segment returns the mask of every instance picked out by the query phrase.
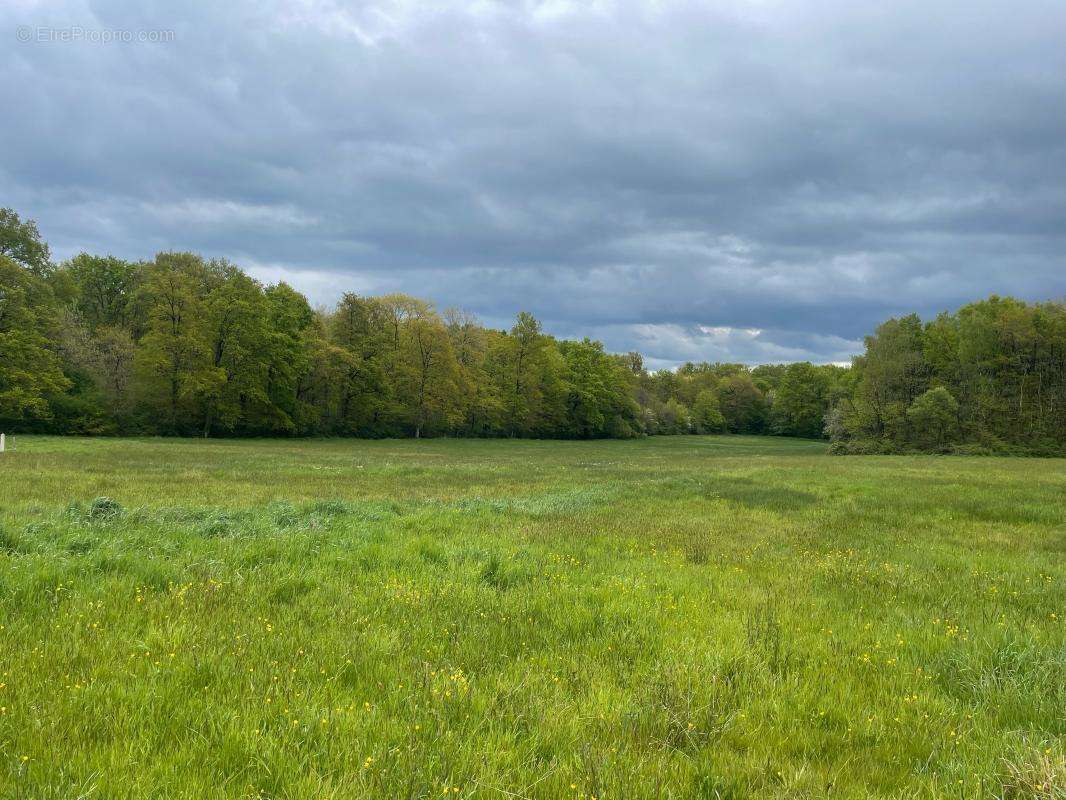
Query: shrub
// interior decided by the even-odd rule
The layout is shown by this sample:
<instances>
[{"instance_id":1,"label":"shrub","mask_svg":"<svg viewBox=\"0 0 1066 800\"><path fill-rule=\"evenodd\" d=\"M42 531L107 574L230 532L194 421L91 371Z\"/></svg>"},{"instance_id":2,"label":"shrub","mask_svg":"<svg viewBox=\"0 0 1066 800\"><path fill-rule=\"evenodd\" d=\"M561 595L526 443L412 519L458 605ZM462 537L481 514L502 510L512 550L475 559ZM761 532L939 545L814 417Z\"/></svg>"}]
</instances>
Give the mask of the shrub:
<instances>
[{"instance_id":1,"label":"shrub","mask_svg":"<svg viewBox=\"0 0 1066 800\"><path fill-rule=\"evenodd\" d=\"M827 452L831 455L880 455L891 454L896 452L890 444L881 440L871 439L859 439L833 442L829 447Z\"/></svg>"},{"instance_id":2,"label":"shrub","mask_svg":"<svg viewBox=\"0 0 1066 800\"><path fill-rule=\"evenodd\" d=\"M993 449L984 445L975 443L969 443L967 444L957 444L950 446L948 452L953 455L968 456L991 456L996 453Z\"/></svg>"}]
</instances>

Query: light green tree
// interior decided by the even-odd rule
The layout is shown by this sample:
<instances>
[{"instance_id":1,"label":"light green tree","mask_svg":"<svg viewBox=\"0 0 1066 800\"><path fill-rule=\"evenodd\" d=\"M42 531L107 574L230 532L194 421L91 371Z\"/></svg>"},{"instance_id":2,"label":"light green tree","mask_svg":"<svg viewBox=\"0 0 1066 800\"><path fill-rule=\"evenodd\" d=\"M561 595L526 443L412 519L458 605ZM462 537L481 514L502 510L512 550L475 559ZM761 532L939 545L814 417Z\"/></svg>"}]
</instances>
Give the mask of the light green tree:
<instances>
[{"instance_id":1,"label":"light green tree","mask_svg":"<svg viewBox=\"0 0 1066 800\"><path fill-rule=\"evenodd\" d=\"M9 208L0 208L0 255L5 256L23 267L32 275L38 278L45 278L51 271L50 253L48 245L41 239L35 222L31 220L23 222L15 211Z\"/></svg>"},{"instance_id":2,"label":"light green tree","mask_svg":"<svg viewBox=\"0 0 1066 800\"><path fill-rule=\"evenodd\" d=\"M721 412L716 392L710 389L703 389L696 395L692 410L692 422L696 432L701 434L716 433L725 430L726 424L725 418Z\"/></svg>"},{"instance_id":3,"label":"light green tree","mask_svg":"<svg viewBox=\"0 0 1066 800\"><path fill-rule=\"evenodd\" d=\"M665 434L685 434L691 432L691 419L689 411L682 403L674 398L670 398L661 408L658 415L659 432Z\"/></svg>"},{"instance_id":4,"label":"light green tree","mask_svg":"<svg viewBox=\"0 0 1066 800\"><path fill-rule=\"evenodd\" d=\"M81 253L62 265L61 270L69 276L76 289L73 305L86 325L93 331L102 326L129 327L132 322L137 286L142 273L137 265L111 256L102 257Z\"/></svg>"},{"instance_id":5,"label":"light green tree","mask_svg":"<svg viewBox=\"0 0 1066 800\"><path fill-rule=\"evenodd\" d=\"M49 397L63 392L72 384L64 375L50 337L50 292L45 284L10 258L0 255L0 419L17 421L29 418L47 418L51 416Z\"/></svg>"},{"instance_id":6,"label":"light green tree","mask_svg":"<svg viewBox=\"0 0 1066 800\"><path fill-rule=\"evenodd\" d=\"M231 430L241 421L250 428L272 429L276 415L267 391L267 383L271 343L268 314L262 288L257 282L227 262L217 262L208 266L214 276L213 285L203 302L204 329L209 351L209 363L216 378L202 382L200 396L203 409L203 436L208 437L216 424Z\"/></svg>"},{"instance_id":7,"label":"light green tree","mask_svg":"<svg viewBox=\"0 0 1066 800\"><path fill-rule=\"evenodd\" d=\"M540 380L544 365L545 340L539 323L532 314L523 311L519 313L507 341L508 348L505 358L507 366L505 375L509 434L513 436L530 432L540 409L541 389Z\"/></svg>"},{"instance_id":8,"label":"light green tree","mask_svg":"<svg viewBox=\"0 0 1066 800\"><path fill-rule=\"evenodd\" d=\"M190 432L194 425L193 403L197 397L214 391L225 380L224 371L212 365L203 305L198 293L204 278L204 264L198 256L182 253L163 253L149 269L144 291L147 310L147 331L138 344L134 365L138 393L148 410L162 414L162 429L168 433Z\"/></svg>"},{"instance_id":9,"label":"light green tree","mask_svg":"<svg viewBox=\"0 0 1066 800\"><path fill-rule=\"evenodd\" d=\"M774 434L812 438L817 438L823 434L825 416L829 408L829 376L825 368L817 367L808 362L799 362L788 365L784 370L777 387L773 390L772 403L770 410L771 430Z\"/></svg>"},{"instance_id":10,"label":"light green tree","mask_svg":"<svg viewBox=\"0 0 1066 800\"><path fill-rule=\"evenodd\" d=\"M410 430L417 439L425 433L445 431L460 418L459 383L459 370L448 331L440 317L428 305L423 308L412 309L400 326L400 345L396 373L398 392Z\"/></svg>"}]
</instances>

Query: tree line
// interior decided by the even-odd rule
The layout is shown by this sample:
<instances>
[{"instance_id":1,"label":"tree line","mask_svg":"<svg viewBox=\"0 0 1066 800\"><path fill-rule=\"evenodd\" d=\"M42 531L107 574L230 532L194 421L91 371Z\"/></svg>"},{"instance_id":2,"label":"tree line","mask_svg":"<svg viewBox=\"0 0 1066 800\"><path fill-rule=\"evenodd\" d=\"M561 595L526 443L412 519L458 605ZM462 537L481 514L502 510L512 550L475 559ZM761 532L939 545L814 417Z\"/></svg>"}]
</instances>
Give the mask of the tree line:
<instances>
[{"instance_id":1,"label":"tree line","mask_svg":"<svg viewBox=\"0 0 1066 800\"><path fill-rule=\"evenodd\" d=\"M826 434L833 439L835 452L856 453L939 451L1066 455L1066 306L1062 302L1030 303L996 296L964 306L954 314L944 313L924 324L915 314L887 321L865 340L865 353L853 360L853 390L834 405L826 419Z\"/></svg>"},{"instance_id":2,"label":"tree line","mask_svg":"<svg viewBox=\"0 0 1066 800\"><path fill-rule=\"evenodd\" d=\"M974 449L1060 452L1066 435L1066 315L1062 304L991 298L924 324L915 316L887 322L866 340L866 352L849 367L803 363L767 365L688 363L675 370L648 371L639 353L611 354L597 340L560 340L546 333L532 314L520 312L510 330L493 330L460 310L438 311L426 301L399 293L369 298L345 293L333 309L317 309L286 283L264 286L229 261L179 252L160 253L152 261L136 262L84 253L55 265L34 223L0 208L0 427L8 431L95 434L144 434L216 436L428 436L582 438L725 432L833 439L835 452Z\"/></svg>"}]
</instances>

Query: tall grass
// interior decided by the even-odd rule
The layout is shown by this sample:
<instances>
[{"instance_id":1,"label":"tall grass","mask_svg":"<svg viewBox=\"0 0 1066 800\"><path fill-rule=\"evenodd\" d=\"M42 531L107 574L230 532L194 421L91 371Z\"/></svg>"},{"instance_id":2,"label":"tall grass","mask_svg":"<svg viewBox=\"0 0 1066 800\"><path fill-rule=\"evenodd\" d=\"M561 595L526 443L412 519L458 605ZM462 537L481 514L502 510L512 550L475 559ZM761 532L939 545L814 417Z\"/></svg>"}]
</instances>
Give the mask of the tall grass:
<instances>
[{"instance_id":1,"label":"tall grass","mask_svg":"<svg viewBox=\"0 0 1066 800\"><path fill-rule=\"evenodd\" d=\"M223 442L22 438L0 460L0 798L768 798L837 797L1062 798L1066 789L1066 591L1066 461L885 456L827 459L817 443L735 437L691 437L622 442L421 441Z\"/></svg>"}]
</instances>

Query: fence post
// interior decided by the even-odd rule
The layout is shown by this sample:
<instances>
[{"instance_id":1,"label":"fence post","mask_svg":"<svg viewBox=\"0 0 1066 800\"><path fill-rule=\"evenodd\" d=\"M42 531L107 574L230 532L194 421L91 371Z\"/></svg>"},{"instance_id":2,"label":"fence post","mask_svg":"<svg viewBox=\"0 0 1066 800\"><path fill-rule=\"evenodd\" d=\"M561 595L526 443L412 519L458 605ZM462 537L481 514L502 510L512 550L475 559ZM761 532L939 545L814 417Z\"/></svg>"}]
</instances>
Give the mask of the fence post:
<instances>
[{"instance_id":1,"label":"fence post","mask_svg":"<svg viewBox=\"0 0 1066 800\"><path fill-rule=\"evenodd\" d=\"M3 453L5 450L5 434L0 433L0 453Z\"/></svg>"}]
</instances>

